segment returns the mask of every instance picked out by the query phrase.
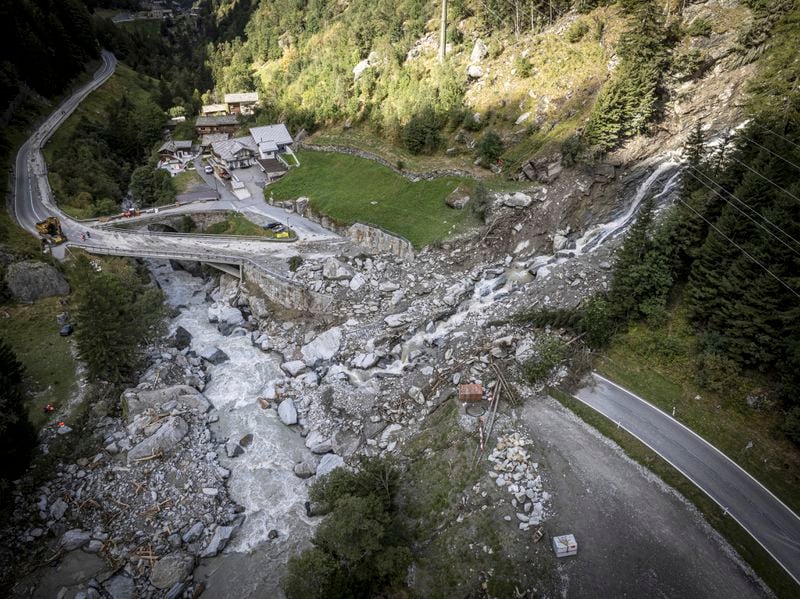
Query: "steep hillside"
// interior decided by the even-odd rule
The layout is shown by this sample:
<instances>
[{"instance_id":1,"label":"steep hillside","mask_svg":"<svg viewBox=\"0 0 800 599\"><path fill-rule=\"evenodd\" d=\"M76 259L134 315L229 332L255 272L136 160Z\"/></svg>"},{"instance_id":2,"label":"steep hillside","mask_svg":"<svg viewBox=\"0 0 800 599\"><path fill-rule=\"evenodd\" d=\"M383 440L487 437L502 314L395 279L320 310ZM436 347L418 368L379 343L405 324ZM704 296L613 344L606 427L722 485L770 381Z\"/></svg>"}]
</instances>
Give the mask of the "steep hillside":
<instances>
[{"instance_id":1,"label":"steep hillside","mask_svg":"<svg viewBox=\"0 0 800 599\"><path fill-rule=\"evenodd\" d=\"M226 92L258 88L266 100L264 120L285 120L296 130L319 131L313 139L359 146L378 151L390 159L407 161L407 154L432 156L434 165L444 162L468 169L479 155L486 169L501 157L504 172L515 174L529 160L562 152L566 164L625 146L621 159L641 158L664 145L677 149L699 118L717 132L738 123L743 87L763 49L764 21L780 7L764 8L761 3L709 2L691 5L629 0L620 4L557 3L544 12L529 2L449 2L446 58L439 61L439 2L278 2L222 3L215 8L221 16L251 8L250 18L239 34L215 45L208 57L216 88L204 97L211 100ZM503 150L483 153L480 142L489 131L500 134Z\"/></svg>"}]
</instances>

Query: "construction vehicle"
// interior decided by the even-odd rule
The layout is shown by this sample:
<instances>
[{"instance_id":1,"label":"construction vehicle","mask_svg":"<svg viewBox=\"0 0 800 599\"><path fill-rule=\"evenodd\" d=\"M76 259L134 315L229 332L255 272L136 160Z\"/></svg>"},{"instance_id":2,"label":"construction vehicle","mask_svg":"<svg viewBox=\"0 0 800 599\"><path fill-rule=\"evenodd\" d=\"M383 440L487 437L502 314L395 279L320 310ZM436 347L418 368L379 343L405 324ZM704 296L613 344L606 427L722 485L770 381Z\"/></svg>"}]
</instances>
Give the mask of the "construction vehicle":
<instances>
[{"instance_id":1,"label":"construction vehicle","mask_svg":"<svg viewBox=\"0 0 800 599\"><path fill-rule=\"evenodd\" d=\"M51 216L42 221L36 223L36 228L43 239L52 245L57 245L68 241L62 231L59 219Z\"/></svg>"}]
</instances>

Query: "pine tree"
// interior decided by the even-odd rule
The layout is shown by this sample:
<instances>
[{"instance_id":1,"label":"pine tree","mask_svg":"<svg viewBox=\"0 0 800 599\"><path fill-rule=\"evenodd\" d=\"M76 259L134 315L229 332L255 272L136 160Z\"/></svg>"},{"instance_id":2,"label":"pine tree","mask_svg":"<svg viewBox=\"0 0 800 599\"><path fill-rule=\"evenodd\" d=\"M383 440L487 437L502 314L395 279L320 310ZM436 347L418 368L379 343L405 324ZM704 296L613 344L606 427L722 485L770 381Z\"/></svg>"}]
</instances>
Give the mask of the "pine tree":
<instances>
[{"instance_id":1,"label":"pine tree","mask_svg":"<svg viewBox=\"0 0 800 599\"><path fill-rule=\"evenodd\" d=\"M22 385L24 370L13 351L4 340L0 338L0 487L4 500L6 482L12 480L25 470L36 439L35 432L27 416L24 391Z\"/></svg>"}]
</instances>

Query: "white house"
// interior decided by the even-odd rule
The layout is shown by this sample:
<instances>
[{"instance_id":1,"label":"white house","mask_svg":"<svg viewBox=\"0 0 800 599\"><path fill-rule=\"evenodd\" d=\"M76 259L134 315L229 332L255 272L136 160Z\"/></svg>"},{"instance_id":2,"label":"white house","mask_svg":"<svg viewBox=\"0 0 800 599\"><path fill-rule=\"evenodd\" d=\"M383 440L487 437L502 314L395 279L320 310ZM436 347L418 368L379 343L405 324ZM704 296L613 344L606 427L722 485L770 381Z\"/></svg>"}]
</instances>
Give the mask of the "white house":
<instances>
[{"instance_id":1,"label":"white house","mask_svg":"<svg viewBox=\"0 0 800 599\"><path fill-rule=\"evenodd\" d=\"M254 163L259 150L250 136L242 137L213 142L211 146L214 159L217 163L228 169L244 168Z\"/></svg>"},{"instance_id":2,"label":"white house","mask_svg":"<svg viewBox=\"0 0 800 599\"><path fill-rule=\"evenodd\" d=\"M284 124L271 125L251 128L249 131L258 149L259 158L264 159L275 159L277 154L285 151L290 147L293 142L292 138Z\"/></svg>"}]
</instances>

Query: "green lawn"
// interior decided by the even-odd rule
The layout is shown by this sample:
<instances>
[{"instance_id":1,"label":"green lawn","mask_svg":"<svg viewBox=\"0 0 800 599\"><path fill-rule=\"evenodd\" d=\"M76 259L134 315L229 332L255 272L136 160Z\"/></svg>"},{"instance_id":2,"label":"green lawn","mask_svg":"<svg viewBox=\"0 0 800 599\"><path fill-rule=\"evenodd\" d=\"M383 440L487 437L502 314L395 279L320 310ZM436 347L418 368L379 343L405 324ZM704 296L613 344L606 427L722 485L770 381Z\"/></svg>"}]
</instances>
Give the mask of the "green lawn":
<instances>
[{"instance_id":1,"label":"green lawn","mask_svg":"<svg viewBox=\"0 0 800 599\"><path fill-rule=\"evenodd\" d=\"M192 185L204 183L195 170L192 168L180 173L173 177L172 180L176 190L176 193L179 195L187 191Z\"/></svg>"},{"instance_id":2,"label":"green lawn","mask_svg":"<svg viewBox=\"0 0 800 599\"><path fill-rule=\"evenodd\" d=\"M227 213L225 221L212 224L202 231L203 233L225 235L255 236L260 237L275 238L275 233L271 230L263 228L247 219L242 215L238 213ZM291 231L289 235L294 235Z\"/></svg>"},{"instance_id":3,"label":"green lawn","mask_svg":"<svg viewBox=\"0 0 800 599\"><path fill-rule=\"evenodd\" d=\"M11 346L25 367L25 384L30 396L29 406L29 416L31 421L38 430L47 420L47 415L43 413L42 407L48 403L59 406L68 400L73 389L75 381L75 362L72 356L68 339L59 335L60 326L56 320L56 315L63 311L56 298L47 298L28 305L8 305L0 307L0 334Z\"/></svg>"},{"instance_id":4,"label":"green lawn","mask_svg":"<svg viewBox=\"0 0 800 599\"><path fill-rule=\"evenodd\" d=\"M636 393L670 414L675 407L675 417L717 447L771 490L794 510L800 511L800 450L778 430L781 420L779 407L761 410L750 409L744 399L750 389L759 388L758 381L730 378L726 383L724 393L715 393L699 387L695 380L695 368L692 356L694 349L694 335L680 308L663 327L653 328L643 324L633 324L628 332L619 337L595 366L603 375Z\"/></svg>"},{"instance_id":5,"label":"green lawn","mask_svg":"<svg viewBox=\"0 0 800 599\"><path fill-rule=\"evenodd\" d=\"M299 153L301 167L292 170L279 181L265 188L265 195L276 200L288 200L303 196L310 197L312 208L342 224L351 224L358 221L376 225L407 238L417 249L460 232L479 223L469 210L450 209L444 202L445 197L459 185L474 185L473 181L454 177L449 177L413 183L378 163L349 155L305 151Z\"/></svg>"}]
</instances>

